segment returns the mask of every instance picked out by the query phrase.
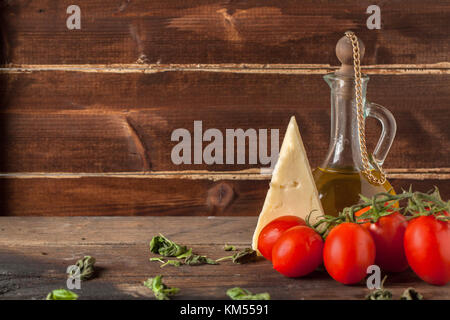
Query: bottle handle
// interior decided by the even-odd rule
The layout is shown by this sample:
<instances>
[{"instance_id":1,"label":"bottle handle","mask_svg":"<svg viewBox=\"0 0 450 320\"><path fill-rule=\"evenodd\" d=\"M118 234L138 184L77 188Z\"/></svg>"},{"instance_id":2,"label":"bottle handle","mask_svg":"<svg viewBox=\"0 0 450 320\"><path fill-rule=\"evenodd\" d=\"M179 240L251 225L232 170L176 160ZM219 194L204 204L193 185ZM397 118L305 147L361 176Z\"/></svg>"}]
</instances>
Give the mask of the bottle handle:
<instances>
[{"instance_id":1,"label":"bottle handle","mask_svg":"<svg viewBox=\"0 0 450 320\"><path fill-rule=\"evenodd\" d=\"M394 140L396 133L397 127L395 119L392 113L386 108L376 103L366 102L366 112L367 117L371 117L377 119L381 123L382 127L381 135L375 148L373 154L373 159L381 168L388 154Z\"/></svg>"}]
</instances>

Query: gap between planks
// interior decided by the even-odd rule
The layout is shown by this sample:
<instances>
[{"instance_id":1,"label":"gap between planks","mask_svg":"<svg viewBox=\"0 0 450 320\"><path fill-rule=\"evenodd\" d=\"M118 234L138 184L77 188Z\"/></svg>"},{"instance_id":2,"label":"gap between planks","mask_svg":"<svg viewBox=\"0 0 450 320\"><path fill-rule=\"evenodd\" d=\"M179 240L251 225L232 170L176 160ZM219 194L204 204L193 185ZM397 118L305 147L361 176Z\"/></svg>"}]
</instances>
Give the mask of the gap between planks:
<instances>
[{"instance_id":1,"label":"gap between planks","mask_svg":"<svg viewBox=\"0 0 450 320\"><path fill-rule=\"evenodd\" d=\"M73 179L89 177L92 178L129 178L152 179L177 179L200 180L211 180L215 181L222 180L269 180L271 177L271 173L261 172L261 169L248 169L239 171L215 171L199 170L177 171L163 171L115 172L93 173L76 173L54 172L55 173L43 172L15 173L0 173L0 178L36 179L39 178L64 179ZM384 170L388 173L388 178L394 179L423 180L431 179L442 180L450 179L450 168L428 168L406 169L401 168L399 169L388 169Z\"/></svg>"},{"instance_id":2,"label":"gap between planks","mask_svg":"<svg viewBox=\"0 0 450 320\"><path fill-rule=\"evenodd\" d=\"M152 73L182 71L237 73L247 73L300 74L325 74L336 70L338 66L331 66L327 64L233 64L228 64L108 64L49 65L19 64L9 64L0 66L0 73L26 73L44 71L61 71L95 73ZM441 62L433 64L400 64L378 65L369 65L361 67L363 72L369 74L450 74L450 62Z\"/></svg>"}]
</instances>

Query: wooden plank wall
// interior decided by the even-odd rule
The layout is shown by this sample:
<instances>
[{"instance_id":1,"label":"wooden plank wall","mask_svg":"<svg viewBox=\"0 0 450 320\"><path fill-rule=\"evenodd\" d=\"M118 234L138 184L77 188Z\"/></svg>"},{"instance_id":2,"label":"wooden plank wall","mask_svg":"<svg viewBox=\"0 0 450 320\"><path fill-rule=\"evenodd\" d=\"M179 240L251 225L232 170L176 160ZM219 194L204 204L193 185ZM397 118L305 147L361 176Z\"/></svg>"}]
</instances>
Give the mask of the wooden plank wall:
<instances>
[{"instance_id":1,"label":"wooden plank wall","mask_svg":"<svg viewBox=\"0 0 450 320\"><path fill-rule=\"evenodd\" d=\"M0 215L255 215L259 213L268 185L268 177L259 174L258 165L174 165L169 157L174 144L169 138L175 128L186 128L193 132L193 120L203 120L203 129L250 128L280 129L280 142L291 114L297 117L312 166L319 166L328 146L330 130L329 89L321 77L339 65L334 53L335 42L349 29L354 30L366 44L364 70L370 77L368 99L389 107L398 121L397 137L386 163L393 185L398 189L413 185L422 191L438 185L444 197L450 198L450 111L450 53L449 42L450 1L257 1L222 1L212 0L166 1L102 0L54 1L0 0L1 49L0 54L0 147ZM368 30L366 8L373 3L381 7L382 30ZM81 30L68 30L66 7L76 3L81 9ZM377 122L368 121L369 144L372 149L380 132Z\"/></svg>"}]
</instances>

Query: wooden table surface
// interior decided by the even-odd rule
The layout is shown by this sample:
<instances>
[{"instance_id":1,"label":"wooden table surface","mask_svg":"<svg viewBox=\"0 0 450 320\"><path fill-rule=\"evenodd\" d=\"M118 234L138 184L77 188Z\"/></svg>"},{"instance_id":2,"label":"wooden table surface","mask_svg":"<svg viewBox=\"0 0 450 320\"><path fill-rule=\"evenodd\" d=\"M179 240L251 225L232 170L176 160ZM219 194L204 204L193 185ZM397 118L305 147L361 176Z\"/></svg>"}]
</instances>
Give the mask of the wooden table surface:
<instances>
[{"instance_id":1,"label":"wooden table surface","mask_svg":"<svg viewBox=\"0 0 450 320\"><path fill-rule=\"evenodd\" d=\"M66 268L84 255L93 255L97 260L98 277L83 283L79 294L81 299L154 299L151 291L142 285L143 280L161 273L167 284L181 289L177 299L227 299L226 292L227 288L239 286L256 293L269 292L273 299L363 299L369 290L363 285L345 286L333 280L324 272L317 271L305 278L289 279L273 270L270 263L262 258L252 264L238 265L226 261L218 265L167 267L161 269L159 263L150 261L149 240L159 232L177 242L192 247L196 253L207 255L215 259L229 254L222 249L225 243L243 248L249 246L257 217L0 217L0 299L43 299L49 291L66 286ZM413 286L428 299L450 299L450 285L436 287L422 281L410 271L389 276L385 285L397 298L406 287Z\"/></svg>"}]
</instances>

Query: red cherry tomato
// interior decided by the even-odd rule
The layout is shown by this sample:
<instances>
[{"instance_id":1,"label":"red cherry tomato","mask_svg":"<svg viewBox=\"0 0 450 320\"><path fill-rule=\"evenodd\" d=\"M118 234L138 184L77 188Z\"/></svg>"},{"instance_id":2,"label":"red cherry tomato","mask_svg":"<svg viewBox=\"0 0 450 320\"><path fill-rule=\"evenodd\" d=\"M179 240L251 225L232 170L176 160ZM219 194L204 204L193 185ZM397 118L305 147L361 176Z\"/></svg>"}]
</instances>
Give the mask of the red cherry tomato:
<instances>
[{"instance_id":1,"label":"red cherry tomato","mask_svg":"<svg viewBox=\"0 0 450 320\"><path fill-rule=\"evenodd\" d=\"M288 215L286 216L282 216L272 221L264 227L260 233L258 240L258 249L261 254L268 260L272 260L272 250L275 243L285 231L293 227L298 226L306 226L305 222L302 218L295 216Z\"/></svg>"},{"instance_id":2,"label":"red cherry tomato","mask_svg":"<svg viewBox=\"0 0 450 320\"><path fill-rule=\"evenodd\" d=\"M374 242L369 232L358 224L346 222L339 225L333 228L328 235L325 241L323 256L324 265L328 273L336 280L344 284L354 284L360 282L366 275L368 266L373 265L375 261L376 250Z\"/></svg>"},{"instance_id":3,"label":"red cherry tomato","mask_svg":"<svg viewBox=\"0 0 450 320\"><path fill-rule=\"evenodd\" d=\"M322 262L323 246L323 238L315 231L312 228L304 226L297 226L285 231L274 245L272 253L272 260L274 269L288 277L300 277L308 274L315 270Z\"/></svg>"},{"instance_id":4,"label":"red cherry tomato","mask_svg":"<svg viewBox=\"0 0 450 320\"><path fill-rule=\"evenodd\" d=\"M398 212L394 212L389 215L380 217L376 223L372 223L368 222L362 225L365 229L369 231L375 243L376 249L376 253L375 264L379 266L382 270L389 272L400 272L406 270L408 267L408 263L405 255L403 242L404 234L408 225L406 218ZM356 218L371 208L367 207L355 213Z\"/></svg>"},{"instance_id":5,"label":"red cherry tomato","mask_svg":"<svg viewBox=\"0 0 450 320\"><path fill-rule=\"evenodd\" d=\"M406 230L404 238L404 246L407 259L409 264L415 273L423 280L431 284L438 285L444 285L450 281L450 222L446 221L441 221L431 215L429 216L421 216L410 221ZM445 211L442 215L449 215Z\"/></svg>"}]
</instances>

